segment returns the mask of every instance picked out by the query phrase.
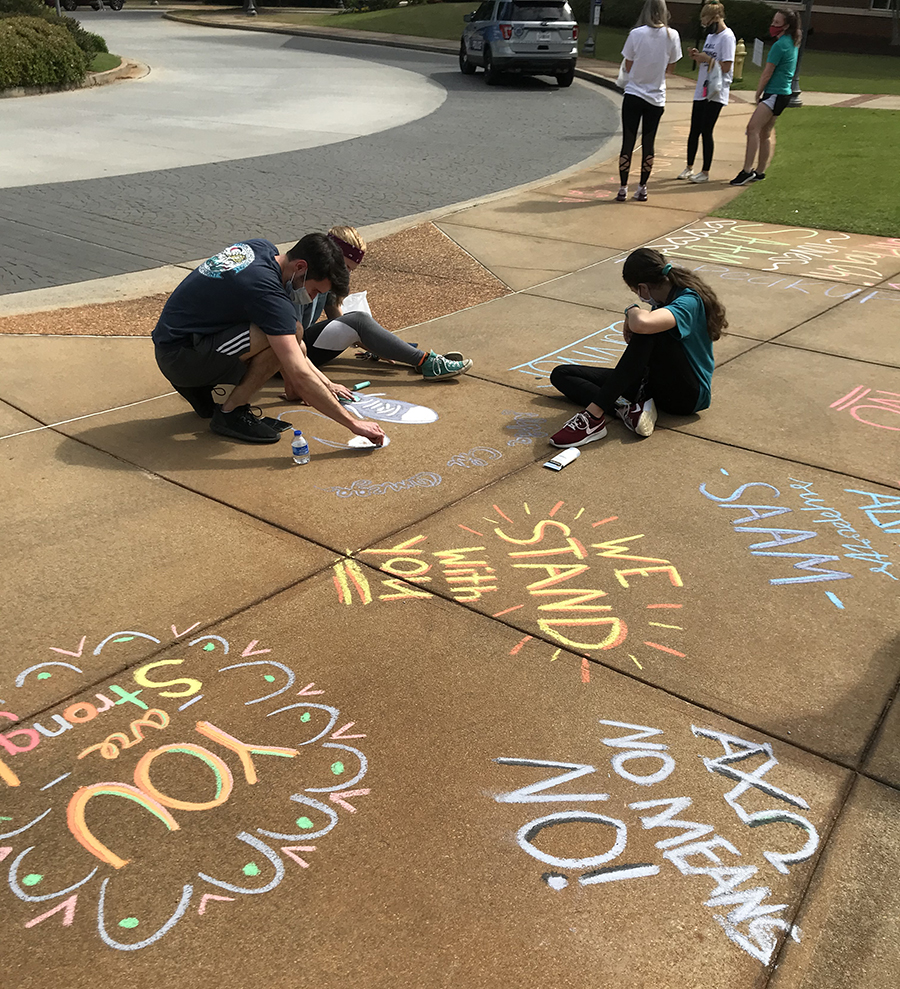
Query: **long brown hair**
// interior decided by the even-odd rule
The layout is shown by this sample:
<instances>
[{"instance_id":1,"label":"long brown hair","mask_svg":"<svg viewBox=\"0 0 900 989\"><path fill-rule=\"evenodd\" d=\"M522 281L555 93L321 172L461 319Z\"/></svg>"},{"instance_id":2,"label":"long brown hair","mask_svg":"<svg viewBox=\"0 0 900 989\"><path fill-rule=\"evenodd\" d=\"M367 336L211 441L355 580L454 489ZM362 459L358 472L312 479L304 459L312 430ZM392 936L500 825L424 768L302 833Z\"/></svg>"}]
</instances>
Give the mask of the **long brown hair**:
<instances>
[{"instance_id":1,"label":"long brown hair","mask_svg":"<svg viewBox=\"0 0 900 989\"><path fill-rule=\"evenodd\" d=\"M635 292L641 282L651 286L667 284L676 289L691 289L702 299L706 316L708 335L712 341L718 340L728 325L725 310L712 288L693 272L685 268L668 264L668 273L662 274L668 263L663 255L651 248L639 248L630 254L624 263L622 272L625 283Z\"/></svg>"},{"instance_id":2,"label":"long brown hair","mask_svg":"<svg viewBox=\"0 0 900 989\"><path fill-rule=\"evenodd\" d=\"M802 36L802 26L799 12L785 8L779 8L776 12L782 16L786 25L784 35L791 36L795 47L799 47Z\"/></svg>"}]
</instances>

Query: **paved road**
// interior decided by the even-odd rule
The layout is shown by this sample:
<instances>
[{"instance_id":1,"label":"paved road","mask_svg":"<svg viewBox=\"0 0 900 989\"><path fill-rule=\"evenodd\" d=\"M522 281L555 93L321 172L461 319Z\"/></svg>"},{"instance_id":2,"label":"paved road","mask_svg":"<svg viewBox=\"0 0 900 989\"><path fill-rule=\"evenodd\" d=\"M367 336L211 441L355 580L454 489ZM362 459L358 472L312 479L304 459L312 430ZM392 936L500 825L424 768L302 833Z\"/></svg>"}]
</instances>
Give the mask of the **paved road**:
<instances>
[{"instance_id":1,"label":"paved road","mask_svg":"<svg viewBox=\"0 0 900 989\"><path fill-rule=\"evenodd\" d=\"M105 18L101 27L112 49L156 65L146 80L109 86L102 94L60 94L7 102L0 112L0 126L19 150L6 159L21 178L33 146L45 143L40 162L30 168L41 184L0 189L0 294L136 271L204 256L237 236L264 235L280 243L341 218L362 226L500 191L573 165L600 149L617 130L617 104L602 91L579 83L565 91L544 80L517 80L488 89L481 76L462 77L453 57L366 45L191 27L163 20L155 11L122 11L122 16ZM92 143L110 164L91 167L84 148ZM61 181L67 156L77 181ZM123 126L123 106L142 127ZM77 128L64 123L67 116L77 116ZM87 26L99 28L96 15Z\"/></svg>"}]
</instances>

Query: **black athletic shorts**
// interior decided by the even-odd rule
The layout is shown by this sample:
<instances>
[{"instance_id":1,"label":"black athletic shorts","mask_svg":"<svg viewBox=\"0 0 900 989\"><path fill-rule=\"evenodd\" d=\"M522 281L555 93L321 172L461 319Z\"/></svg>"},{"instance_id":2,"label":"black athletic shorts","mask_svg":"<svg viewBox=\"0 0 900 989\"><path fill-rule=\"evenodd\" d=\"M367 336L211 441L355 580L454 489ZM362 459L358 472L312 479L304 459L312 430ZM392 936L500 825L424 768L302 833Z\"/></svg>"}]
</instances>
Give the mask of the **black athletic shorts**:
<instances>
[{"instance_id":1,"label":"black athletic shorts","mask_svg":"<svg viewBox=\"0 0 900 989\"><path fill-rule=\"evenodd\" d=\"M766 105L772 111L774 116L779 116L788 105L792 97L792 94L776 94L764 93L760 102Z\"/></svg>"},{"instance_id":2,"label":"black athletic shorts","mask_svg":"<svg viewBox=\"0 0 900 989\"><path fill-rule=\"evenodd\" d=\"M247 368L240 355L250 349L250 336L249 323L235 325L212 334L194 334L180 342L167 344L156 344L155 349L157 364L166 378L176 387L201 387L222 384L238 384L243 378Z\"/></svg>"}]
</instances>

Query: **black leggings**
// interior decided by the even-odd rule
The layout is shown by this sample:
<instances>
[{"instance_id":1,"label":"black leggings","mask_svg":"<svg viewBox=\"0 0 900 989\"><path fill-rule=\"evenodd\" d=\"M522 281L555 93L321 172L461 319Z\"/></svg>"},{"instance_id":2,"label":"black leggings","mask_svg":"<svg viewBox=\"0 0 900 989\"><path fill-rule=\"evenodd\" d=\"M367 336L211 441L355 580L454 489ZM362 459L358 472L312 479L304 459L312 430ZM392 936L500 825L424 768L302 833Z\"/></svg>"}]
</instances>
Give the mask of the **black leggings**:
<instances>
[{"instance_id":1,"label":"black leggings","mask_svg":"<svg viewBox=\"0 0 900 989\"><path fill-rule=\"evenodd\" d=\"M687 163L689 167L693 167L698 148L699 140L702 136L703 148L703 160L702 171L709 172L713 158L714 148L713 131L722 108L723 104L712 100L695 100L693 103L690 130L687 145Z\"/></svg>"},{"instance_id":2,"label":"black leggings","mask_svg":"<svg viewBox=\"0 0 900 989\"><path fill-rule=\"evenodd\" d=\"M346 349L358 343L381 358L416 367L426 355L416 347L402 340L376 322L370 315L360 312L351 312L334 319L319 322L303 332L309 360L317 367L324 366L340 356Z\"/></svg>"},{"instance_id":3,"label":"black leggings","mask_svg":"<svg viewBox=\"0 0 900 989\"><path fill-rule=\"evenodd\" d=\"M600 368L577 365L561 365L553 369L550 376L551 384L582 409L593 402L608 414L614 410L616 399L621 396L632 402L652 397L661 409L675 415L688 415L694 412L700 395L699 381L680 342L668 332L652 334L634 334L615 368Z\"/></svg>"},{"instance_id":4,"label":"black leggings","mask_svg":"<svg viewBox=\"0 0 900 989\"><path fill-rule=\"evenodd\" d=\"M652 104L633 94L626 94L623 99L622 108L622 117L623 135L619 163L620 184L627 185L633 152L637 137L638 129L641 125L642 154L640 184L646 185L652 169L655 151L655 138L665 107Z\"/></svg>"}]
</instances>

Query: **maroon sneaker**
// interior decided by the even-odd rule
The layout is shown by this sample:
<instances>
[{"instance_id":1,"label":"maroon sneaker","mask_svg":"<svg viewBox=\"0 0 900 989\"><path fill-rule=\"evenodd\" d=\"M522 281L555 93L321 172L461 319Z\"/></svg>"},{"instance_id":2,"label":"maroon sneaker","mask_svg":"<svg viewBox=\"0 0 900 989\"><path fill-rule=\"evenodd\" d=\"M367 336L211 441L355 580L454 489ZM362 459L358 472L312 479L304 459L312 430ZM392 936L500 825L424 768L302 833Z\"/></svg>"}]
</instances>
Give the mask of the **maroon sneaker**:
<instances>
[{"instance_id":1,"label":"maroon sneaker","mask_svg":"<svg viewBox=\"0 0 900 989\"><path fill-rule=\"evenodd\" d=\"M621 419L628 429L640 436L647 437L652 434L657 418L657 411L653 399L649 398L645 400L633 403L629 403L623 399L618 402L615 409L617 416Z\"/></svg>"},{"instance_id":2,"label":"maroon sneaker","mask_svg":"<svg viewBox=\"0 0 900 989\"><path fill-rule=\"evenodd\" d=\"M576 414L558 431L550 437L549 443L557 448L579 447L593 441L604 438L607 434L605 416L595 417L586 410Z\"/></svg>"}]
</instances>

